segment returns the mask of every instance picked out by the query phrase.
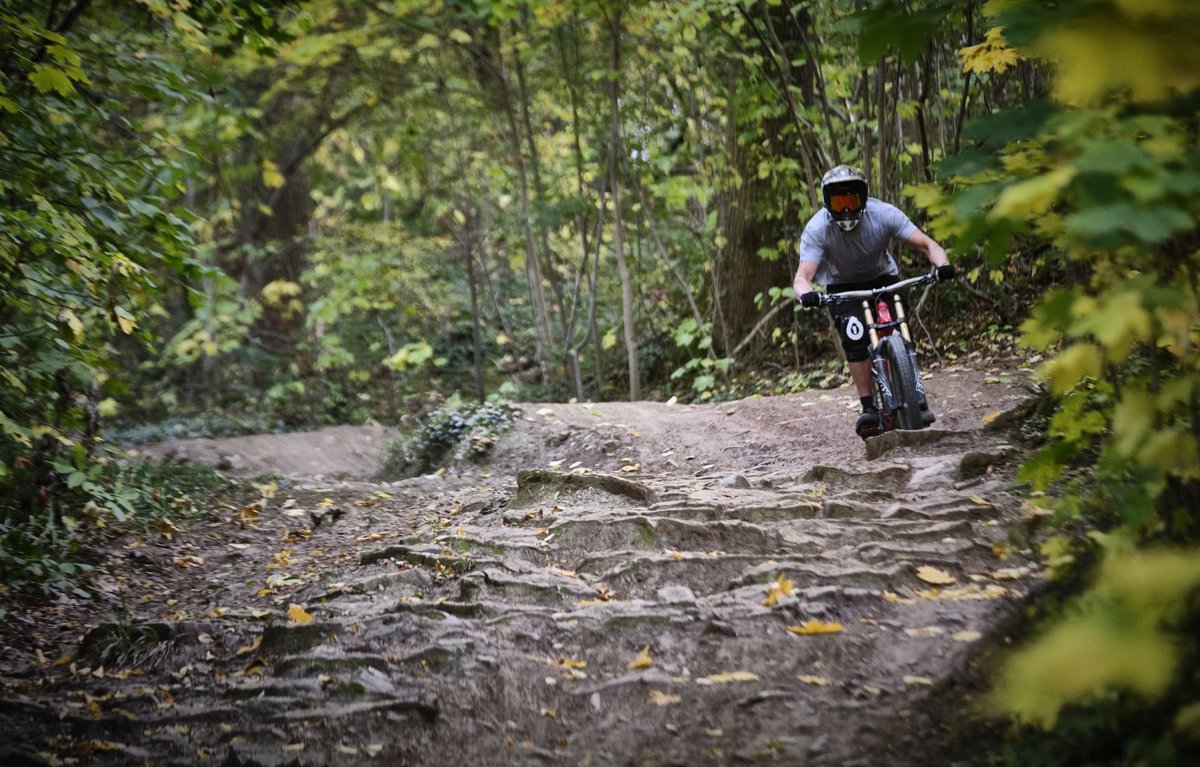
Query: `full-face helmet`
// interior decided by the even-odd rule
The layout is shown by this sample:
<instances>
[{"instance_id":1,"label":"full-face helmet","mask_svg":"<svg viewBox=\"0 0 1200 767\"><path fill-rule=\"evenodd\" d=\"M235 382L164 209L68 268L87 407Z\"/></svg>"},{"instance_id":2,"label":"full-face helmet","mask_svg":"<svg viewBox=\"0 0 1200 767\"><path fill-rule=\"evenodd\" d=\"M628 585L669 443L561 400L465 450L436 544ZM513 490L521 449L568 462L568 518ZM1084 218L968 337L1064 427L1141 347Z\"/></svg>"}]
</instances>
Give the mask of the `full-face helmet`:
<instances>
[{"instance_id":1,"label":"full-face helmet","mask_svg":"<svg viewBox=\"0 0 1200 767\"><path fill-rule=\"evenodd\" d=\"M823 176L821 184L823 201L825 207L839 227L844 231L852 231L858 224L867 204L868 188L866 177L860 169L851 166L839 165L830 170Z\"/></svg>"}]
</instances>

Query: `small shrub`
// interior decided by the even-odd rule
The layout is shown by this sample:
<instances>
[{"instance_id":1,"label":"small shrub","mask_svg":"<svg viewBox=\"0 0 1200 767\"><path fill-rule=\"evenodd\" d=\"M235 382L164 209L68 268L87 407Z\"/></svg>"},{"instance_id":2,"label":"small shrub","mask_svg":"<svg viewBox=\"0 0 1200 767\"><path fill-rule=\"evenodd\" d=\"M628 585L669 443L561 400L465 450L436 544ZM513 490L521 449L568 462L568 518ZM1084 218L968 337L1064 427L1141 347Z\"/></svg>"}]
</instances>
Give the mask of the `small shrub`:
<instances>
[{"instance_id":1,"label":"small shrub","mask_svg":"<svg viewBox=\"0 0 1200 767\"><path fill-rule=\"evenodd\" d=\"M427 415L409 436L392 444L388 458L378 475L382 480L412 477L431 472L443 466L478 460L490 451L499 435L508 429L516 419L519 409L507 403L465 404L453 401Z\"/></svg>"}]
</instances>

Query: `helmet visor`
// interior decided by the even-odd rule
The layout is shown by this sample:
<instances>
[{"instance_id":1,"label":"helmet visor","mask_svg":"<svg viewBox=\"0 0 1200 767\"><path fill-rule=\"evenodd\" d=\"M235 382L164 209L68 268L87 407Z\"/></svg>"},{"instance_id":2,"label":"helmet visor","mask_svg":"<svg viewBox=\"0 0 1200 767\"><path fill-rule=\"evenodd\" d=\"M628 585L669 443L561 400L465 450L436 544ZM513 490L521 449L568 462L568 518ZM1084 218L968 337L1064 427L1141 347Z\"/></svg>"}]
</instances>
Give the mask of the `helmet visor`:
<instances>
[{"instance_id":1,"label":"helmet visor","mask_svg":"<svg viewBox=\"0 0 1200 767\"><path fill-rule=\"evenodd\" d=\"M851 213L855 213L861 211L863 207L863 203L861 195L856 192L845 192L831 195L829 199L831 211L836 214Z\"/></svg>"}]
</instances>

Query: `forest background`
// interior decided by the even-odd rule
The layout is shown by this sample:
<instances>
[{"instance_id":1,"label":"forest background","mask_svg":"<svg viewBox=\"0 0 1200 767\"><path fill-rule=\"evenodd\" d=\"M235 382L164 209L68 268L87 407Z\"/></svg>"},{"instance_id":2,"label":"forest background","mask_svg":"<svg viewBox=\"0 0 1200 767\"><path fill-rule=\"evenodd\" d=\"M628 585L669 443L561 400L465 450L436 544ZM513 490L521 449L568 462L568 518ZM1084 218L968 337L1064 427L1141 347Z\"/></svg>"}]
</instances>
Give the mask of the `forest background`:
<instances>
[{"instance_id":1,"label":"forest background","mask_svg":"<svg viewBox=\"0 0 1200 767\"><path fill-rule=\"evenodd\" d=\"M404 424L436 407L474 414L486 399L726 398L840 384L846 377L821 313L798 313L789 287L801 228L818 205L820 174L840 161L865 169L874 195L898 204L948 249L961 277L955 289L932 292L920 315L938 348L961 357L1023 344L1038 362L1055 409L1040 425L1042 448L1021 471L1034 503L1060 532L1040 544L1065 593L1090 583L1077 606L1048 609L1058 621L1010 670L1003 705L1028 722L1052 726L1068 703L1086 698L1107 713L1099 721L1151 727L1144 749L1168 748L1200 725L1195 689L1200 478L1200 302L1199 7L1191 0L968 0L604 2L560 0L331 0L279 3L244 0L0 0L0 448L5 581L50 591L75 588L84 568L70 557L72 541L101 532L78 521L103 509L115 524L166 511L161 477L111 458L112 442L375 421ZM1069 656L1076 674L1048 676ZM906 252L902 269L925 269Z\"/></svg>"}]
</instances>

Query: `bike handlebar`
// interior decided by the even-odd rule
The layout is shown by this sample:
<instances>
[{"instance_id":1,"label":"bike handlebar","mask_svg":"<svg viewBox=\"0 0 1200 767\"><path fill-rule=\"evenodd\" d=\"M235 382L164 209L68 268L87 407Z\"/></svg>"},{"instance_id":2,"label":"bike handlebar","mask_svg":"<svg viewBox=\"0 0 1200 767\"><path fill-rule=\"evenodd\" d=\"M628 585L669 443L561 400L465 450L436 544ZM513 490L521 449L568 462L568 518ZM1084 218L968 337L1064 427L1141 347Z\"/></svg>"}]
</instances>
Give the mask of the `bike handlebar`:
<instances>
[{"instance_id":1,"label":"bike handlebar","mask_svg":"<svg viewBox=\"0 0 1200 767\"><path fill-rule=\"evenodd\" d=\"M872 289L820 294L822 306L858 299L867 299L885 293L916 285L931 284L937 281L936 271L932 271L924 275L900 281L890 285Z\"/></svg>"}]
</instances>

